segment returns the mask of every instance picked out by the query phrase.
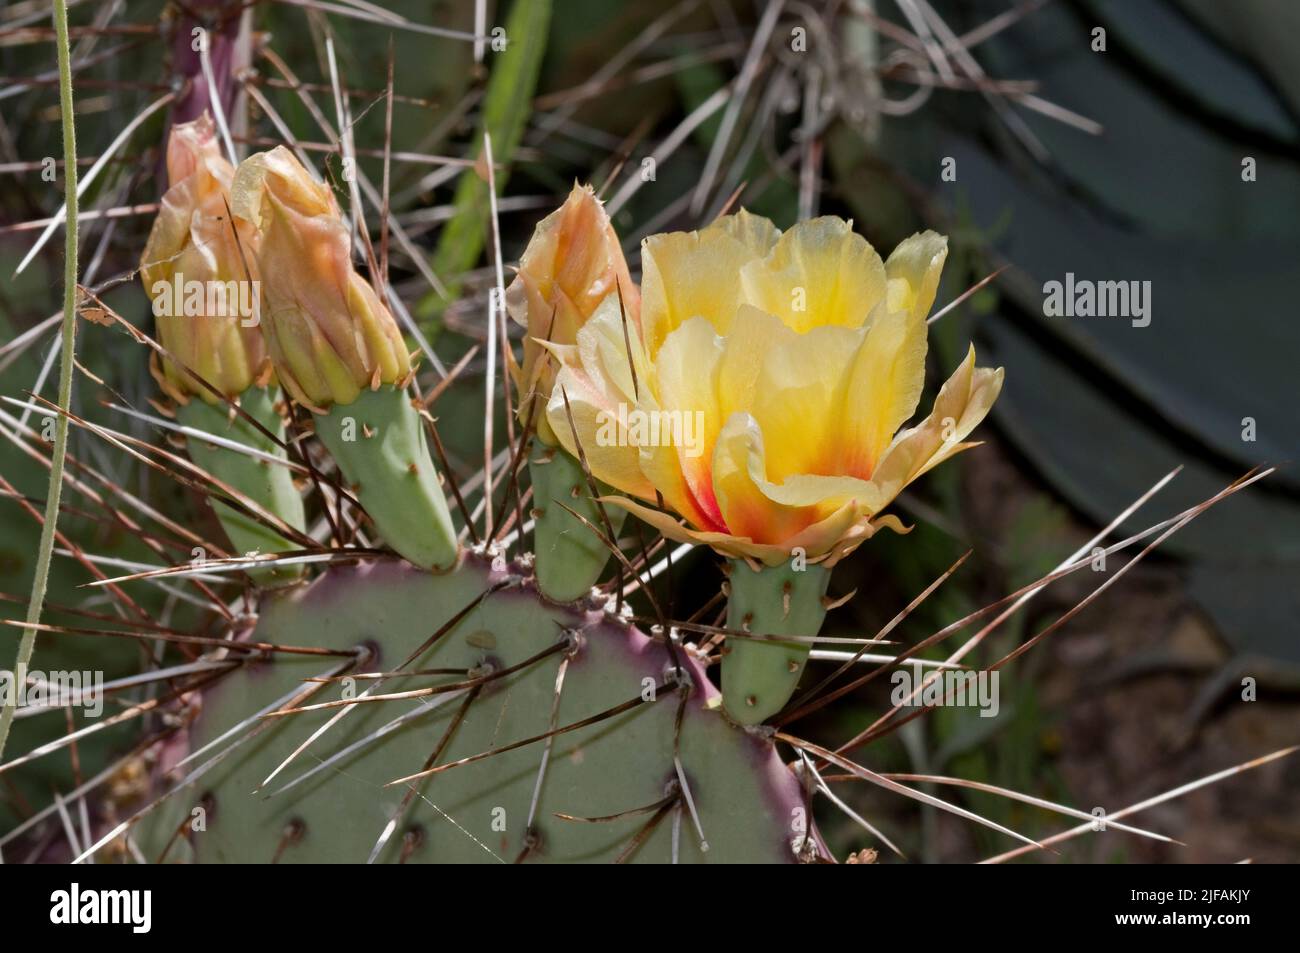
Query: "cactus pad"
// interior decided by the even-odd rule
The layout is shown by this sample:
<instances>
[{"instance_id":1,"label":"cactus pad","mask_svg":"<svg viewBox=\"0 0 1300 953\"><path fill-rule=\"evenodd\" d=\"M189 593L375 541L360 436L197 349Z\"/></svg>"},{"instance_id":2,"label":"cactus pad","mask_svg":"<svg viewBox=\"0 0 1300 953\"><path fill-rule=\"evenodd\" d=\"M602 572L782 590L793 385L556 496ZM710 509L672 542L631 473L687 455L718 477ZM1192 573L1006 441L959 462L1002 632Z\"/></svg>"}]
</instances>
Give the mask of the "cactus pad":
<instances>
[{"instance_id":1,"label":"cactus pad","mask_svg":"<svg viewBox=\"0 0 1300 953\"><path fill-rule=\"evenodd\" d=\"M206 692L189 736L190 751L223 739L171 774L173 783L225 749L230 752L152 814L142 840L159 850L199 805L206 811L204 823L167 847L167 861L234 862L385 862L589 862L610 861L755 862L796 861L798 849L821 850L807 831L803 790L768 740L737 727L721 714L718 694L699 663L678 645L684 699L666 646L598 607L551 605L514 568L469 554L455 572L437 576L386 560L330 570L308 586L265 598L253 640L362 652L352 672L440 671L327 684L300 706L352 697L416 691L506 673L450 692L374 702L308 712L250 721L248 717L315 683L304 681L352 664L349 658L280 654L251 661ZM440 747L437 765L507 749L415 781L388 783L419 772ZM332 717L334 724L279 772L280 763ZM403 667L407 658L438 632L438 638ZM565 730L621 706L619 713ZM690 791L684 797L677 763Z\"/></svg>"}]
</instances>

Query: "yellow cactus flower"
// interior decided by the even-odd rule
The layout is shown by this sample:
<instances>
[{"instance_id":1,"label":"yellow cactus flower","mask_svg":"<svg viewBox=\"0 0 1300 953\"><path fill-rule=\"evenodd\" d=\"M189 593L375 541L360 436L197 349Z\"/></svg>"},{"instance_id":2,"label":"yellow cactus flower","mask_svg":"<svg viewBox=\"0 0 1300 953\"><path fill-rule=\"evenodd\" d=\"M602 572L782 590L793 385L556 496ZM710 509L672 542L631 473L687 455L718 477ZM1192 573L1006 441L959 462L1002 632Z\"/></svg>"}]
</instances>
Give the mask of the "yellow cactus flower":
<instances>
[{"instance_id":1,"label":"yellow cactus flower","mask_svg":"<svg viewBox=\"0 0 1300 953\"><path fill-rule=\"evenodd\" d=\"M351 259L350 231L328 186L313 179L289 150L282 146L244 159L234 175L231 204L235 216L251 223L258 236L258 262L262 280L262 327L279 380L298 402L320 413L332 405L353 403L364 389L405 382L411 371L410 358L395 320L369 283L354 270Z\"/></svg>"},{"instance_id":2,"label":"yellow cactus flower","mask_svg":"<svg viewBox=\"0 0 1300 953\"><path fill-rule=\"evenodd\" d=\"M507 290L506 301L510 316L526 329L523 364L511 368L520 398L518 415L525 426L532 415L538 437L552 447L556 442L541 402L533 412L533 394L543 403L550 395L556 371L555 361L545 358L544 341L571 346L579 330L609 295L617 301L620 289L629 324L639 323L639 293L630 276L620 244L605 209L590 186L575 185L563 205L540 222L522 257L517 276Z\"/></svg>"},{"instance_id":3,"label":"yellow cactus flower","mask_svg":"<svg viewBox=\"0 0 1300 953\"><path fill-rule=\"evenodd\" d=\"M143 284L152 301L160 343L176 358L154 359L151 369L163 390L183 405L195 394L210 404L219 399L175 362L180 361L228 397L235 397L254 383L268 384L271 369L257 322L257 275L253 252L256 241L250 226L231 221L228 205L234 168L221 154L212 119L205 114L192 122L174 126L169 137L166 160L170 184L155 220L139 266Z\"/></svg>"},{"instance_id":4,"label":"yellow cactus flower","mask_svg":"<svg viewBox=\"0 0 1300 953\"><path fill-rule=\"evenodd\" d=\"M927 231L905 240L885 262L847 222L830 216L801 223L782 235L768 220L741 211L697 232L653 236L643 244L641 334L626 344L617 311L606 299L570 346L551 347L562 365L547 408L551 427L571 453L579 441L595 476L632 497L663 502L685 521L631 500L609 497L677 540L706 544L724 554L774 566L789 560L797 548L811 561L833 565L883 526L906 532L896 517L881 513L905 485L948 457L975 444L962 442L987 413L1001 388L1003 371L975 367L973 348L940 391L931 414L914 426L899 430L915 412L923 386L927 324L947 250L946 238Z\"/></svg>"}]
</instances>

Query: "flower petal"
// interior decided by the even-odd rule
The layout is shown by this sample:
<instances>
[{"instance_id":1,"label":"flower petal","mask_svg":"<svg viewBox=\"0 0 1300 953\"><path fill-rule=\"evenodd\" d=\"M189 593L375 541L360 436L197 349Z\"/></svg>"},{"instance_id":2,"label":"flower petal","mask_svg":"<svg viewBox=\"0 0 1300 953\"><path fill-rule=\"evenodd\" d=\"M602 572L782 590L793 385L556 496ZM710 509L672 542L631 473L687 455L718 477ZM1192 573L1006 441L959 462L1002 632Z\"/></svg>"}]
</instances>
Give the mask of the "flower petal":
<instances>
[{"instance_id":1,"label":"flower petal","mask_svg":"<svg viewBox=\"0 0 1300 953\"><path fill-rule=\"evenodd\" d=\"M841 442L841 408L844 403L851 359L859 348L864 333L860 330L834 326L817 327L798 334L770 315L747 306L738 313L733 332L727 335L727 349L741 351L728 366L738 371L727 383L736 390L724 392L732 410L746 410L754 417L763 434L767 452L765 477L778 483L795 474L817 473L836 474L836 449ZM762 350L757 379L748 393L735 383L740 368L748 369L754 350Z\"/></svg>"},{"instance_id":2,"label":"flower petal","mask_svg":"<svg viewBox=\"0 0 1300 953\"><path fill-rule=\"evenodd\" d=\"M667 431L670 440L661 439L642 448L642 471L661 492L667 504L699 526L715 529L726 529L715 498L710 455L723 419L719 404L719 378L723 355L723 342L706 319L694 316L668 335L656 358L654 405L643 399L639 410L658 413L660 437ZM673 439L672 425L676 424L678 441Z\"/></svg>"},{"instance_id":3,"label":"flower petal","mask_svg":"<svg viewBox=\"0 0 1300 953\"><path fill-rule=\"evenodd\" d=\"M946 459L974 445L961 442L985 417L999 394L1004 376L1003 369L975 368L975 350L971 345L966 358L940 390L930 415L917 426L900 432L883 455L870 481L879 488L881 494L892 499L904 486Z\"/></svg>"},{"instance_id":4,"label":"flower petal","mask_svg":"<svg viewBox=\"0 0 1300 953\"><path fill-rule=\"evenodd\" d=\"M659 531L667 538L677 542L708 546L724 556L748 559L772 566L788 563L798 549L804 553L809 563L819 563L830 567L850 553L881 528L888 528L902 535L911 531L895 517L888 515L872 520L863 516L849 504L780 545L756 542L746 537L713 531L697 530L677 520L670 514L648 507L626 497L602 497L602 502L623 508Z\"/></svg>"},{"instance_id":5,"label":"flower petal","mask_svg":"<svg viewBox=\"0 0 1300 953\"><path fill-rule=\"evenodd\" d=\"M905 311L910 315L924 320L932 307L947 254L947 238L929 230L909 237L896 247L885 264L888 281L887 304L890 311Z\"/></svg>"},{"instance_id":6,"label":"flower petal","mask_svg":"<svg viewBox=\"0 0 1300 953\"><path fill-rule=\"evenodd\" d=\"M839 419L841 423L835 445L839 455L831 471L868 479L881 455L900 426L914 414L924 385L927 344L927 327L923 316L909 310L878 309L854 357Z\"/></svg>"},{"instance_id":7,"label":"flower petal","mask_svg":"<svg viewBox=\"0 0 1300 953\"><path fill-rule=\"evenodd\" d=\"M783 234L766 257L746 264L740 276L746 302L779 317L790 328L801 333L818 326L835 325L855 328L862 326L886 292L886 270L878 255L866 240L852 231L851 223L835 217L823 217L800 223Z\"/></svg>"},{"instance_id":8,"label":"flower petal","mask_svg":"<svg viewBox=\"0 0 1300 953\"><path fill-rule=\"evenodd\" d=\"M780 543L816 520L815 506L781 506L765 494L762 487L767 484L765 450L763 433L756 420L749 414L737 413L726 421L715 447L712 462L714 492L727 529L734 535L769 544Z\"/></svg>"},{"instance_id":9,"label":"flower petal","mask_svg":"<svg viewBox=\"0 0 1300 953\"><path fill-rule=\"evenodd\" d=\"M742 208L735 214L720 217L710 224L709 229L717 229L726 233L746 247L754 258L764 258L777 243L781 235L780 230L767 218L753 214Z\"/></svg>"},{"instance_id":10,"label":"flower petal","mask_svg":"<svg viewBox=\"0 0 1300 953\"><path fill-rule=\"evenodd\" d=\"M719 333L725 333L742 301L740 274L746 263L761 257L776 230L766 219L744 213L723 218L701 231L667 233L650 237L642 243L642 319L647 347L654 356L670 332L690 318L700 316L708 320Z\"/></svg>"},{"instance_id":11,"label":"flower petal","mask_svg":"<svg viewBox=\"0 0 1300 953\"><path fill-rule=\"evenodd\" d=\"M636 334L631 328L625 343L621 317L616 299L607 298L577 334L577 345L547 345L561 366L545 409L549 425L561 445L577 458L579 444L594 477L624 492L653 499L654 487L641 471L638 447L629 442L619 426L620 405L628 411L637 405L636 394L648 369ZM628 345L642 376L634 383L628 359Z\"/></svg>"}]
</instances>

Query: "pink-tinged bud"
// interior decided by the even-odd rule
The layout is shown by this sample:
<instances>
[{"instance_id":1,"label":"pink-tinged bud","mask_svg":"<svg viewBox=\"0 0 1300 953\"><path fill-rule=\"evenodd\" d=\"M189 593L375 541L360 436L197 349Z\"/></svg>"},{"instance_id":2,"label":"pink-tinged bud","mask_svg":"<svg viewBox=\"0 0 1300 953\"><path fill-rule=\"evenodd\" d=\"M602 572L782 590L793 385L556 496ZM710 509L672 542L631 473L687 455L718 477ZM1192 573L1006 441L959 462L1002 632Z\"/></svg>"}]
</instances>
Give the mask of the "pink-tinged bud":
<instances>
[{"instance_id":1,"label":"pink-tinged bud","mask_svg":"<svg viewBox=\"0 0 1300 953\"><path fill-rule=\"evenodd\" d=\"M405 382L411 372L409 355L393 316L369 284L352 268L350 231L328 186L315 180L287 148L281 147L246 158L235 173L231 203L236 217L251 223L258 237L258 267L262 277L262 327L279 380L297 401L321 413L334 404L350 404L366 389Z\"/></svg>"},{"instance_id":2,"label":"pink-tinged bud","mask_svg":"<svg viewBox=\"0 0 1300 953\"><path fill-rule=\"evenodd\" d=\"M515 380L520 397L519 416L526 424L531 414L540 438L553 446L556 442L544 410L551 393L557 369L555 358L547 356L543 340L555 345L573 345L578 331L607 297L621 295L631 334L640 324L640 294L631 279L621 246L608 216L591 187L575 185L563 205L539 223L521 259L518 274L507 291L507 307L511 317L526 328L523 366L515 369ZM536 411L531 410L536 395Z\"/></svg>"},{"instance_id":3,"label":"pink-tinged bud","mask_svg":"<svg viewBox=\"0 0 1300 953\"><path fill-rule=\"evenodd\" d=\"M233 221L228 207L234 168L221 154L212 120L205 114L195 121L173 127L167 148L167 165L170 182L141 260L140 273L153 307L160 343L174 358L155 359L152 370L163 390L183 405L194 394L213 404L218 397L179 365L187 366L227 397L235 397L254 384L266 385L273 374L258 326L259 284L255 261L255 237L249 225Z\"/></svg>"}]
</instances>

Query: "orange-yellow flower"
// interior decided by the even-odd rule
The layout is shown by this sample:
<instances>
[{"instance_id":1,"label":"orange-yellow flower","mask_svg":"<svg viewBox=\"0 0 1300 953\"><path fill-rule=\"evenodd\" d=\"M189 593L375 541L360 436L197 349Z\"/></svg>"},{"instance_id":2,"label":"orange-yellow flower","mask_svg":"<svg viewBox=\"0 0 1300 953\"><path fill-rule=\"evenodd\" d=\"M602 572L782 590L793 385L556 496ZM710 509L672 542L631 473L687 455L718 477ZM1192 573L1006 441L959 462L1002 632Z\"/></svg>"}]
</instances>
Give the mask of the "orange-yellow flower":
<instances>
[{"instance_id":1,"label":"orange-yellow flower","mask_svg":"<svg viewBox=\"0 0 1300 953\"><path fill-rule=\"evenodd\" d=\"M228 397L236 397L254 383L267 384L271 372L255 313L256 264L252 258L256 240L249 226L232 221L227 207L234 168L221 154L210 116L172 127L167 150L169 184L140 262L143 284L153 303L160 343L181 362ZM218 398L171 359L155 360L151 368L162 389L182 404L195 394L212 404Z\"/></svg>"},{"instance_id":2,"label":"orange-yellow flower","mask_svg":"<svg viewBox=\"0 0 1300 953\"><path fill-rule=\"evenodd\" d=\"M834 564L882 526L905 530L895 516L881 514L906 484L972 443L962 442L989 410L1001 387L1002 371L974 367L974 349L942 387L930 415L914 426L900 429L915 412L924 382L927 320L947 252L946 239L930 231L906 239L885 262L844 220L828 216L801 223L782 235L769 221L742 211L698 232L655 235L644 242L640 332L628 346L616 308L607 299L577 334L574 346L551 346L562 367L548 405L548 419L561 442L573 453L579 441L595 476L634 498L663 501L685 521L633 501L611 498L677 540L707 544L724 554L777 566L799 549L810 560Z\"/></svg>"},{"instance_id":3,"label":"orange-yellow flower","mask_svg":"<svg viewBox=\"0 0 1300 953\"><path fill-rule=\"evenodd\" d=\"M245 158L236 172L231 190L234 215L251 223L259 238L258 259L262 280L262 327L279 379L298 402L316 411L353 402L364 390L405 381L411 371L409 356L394 318L372 288L352 267L349 229L328 186L313 179L289 150L283 146Z\"/></svg>"},{"instance_id":4,"label":"orange-yellow flower","mask_svg":"<svg viewBox=\"0 0 1300 953\"><path fill-rule=\"evenodd\" d=\"M526 329L523 364L512 369L520 398L519 416L526 425L532 415L539 438L551 445L557 443L544 410L556 373L555 360L546 358L543 341L572 345L578 332L603 301L612 294L616 302L620 291L629 324L636 325L639 319L639 293L633 283L617 237L606 212L590 186L575 185L563 205L540 222L521 259L518 274L507 291L507 309L512 318ZM533 408L533 395L537 395L536 412Z\"/></svg>"}]
</instances>

